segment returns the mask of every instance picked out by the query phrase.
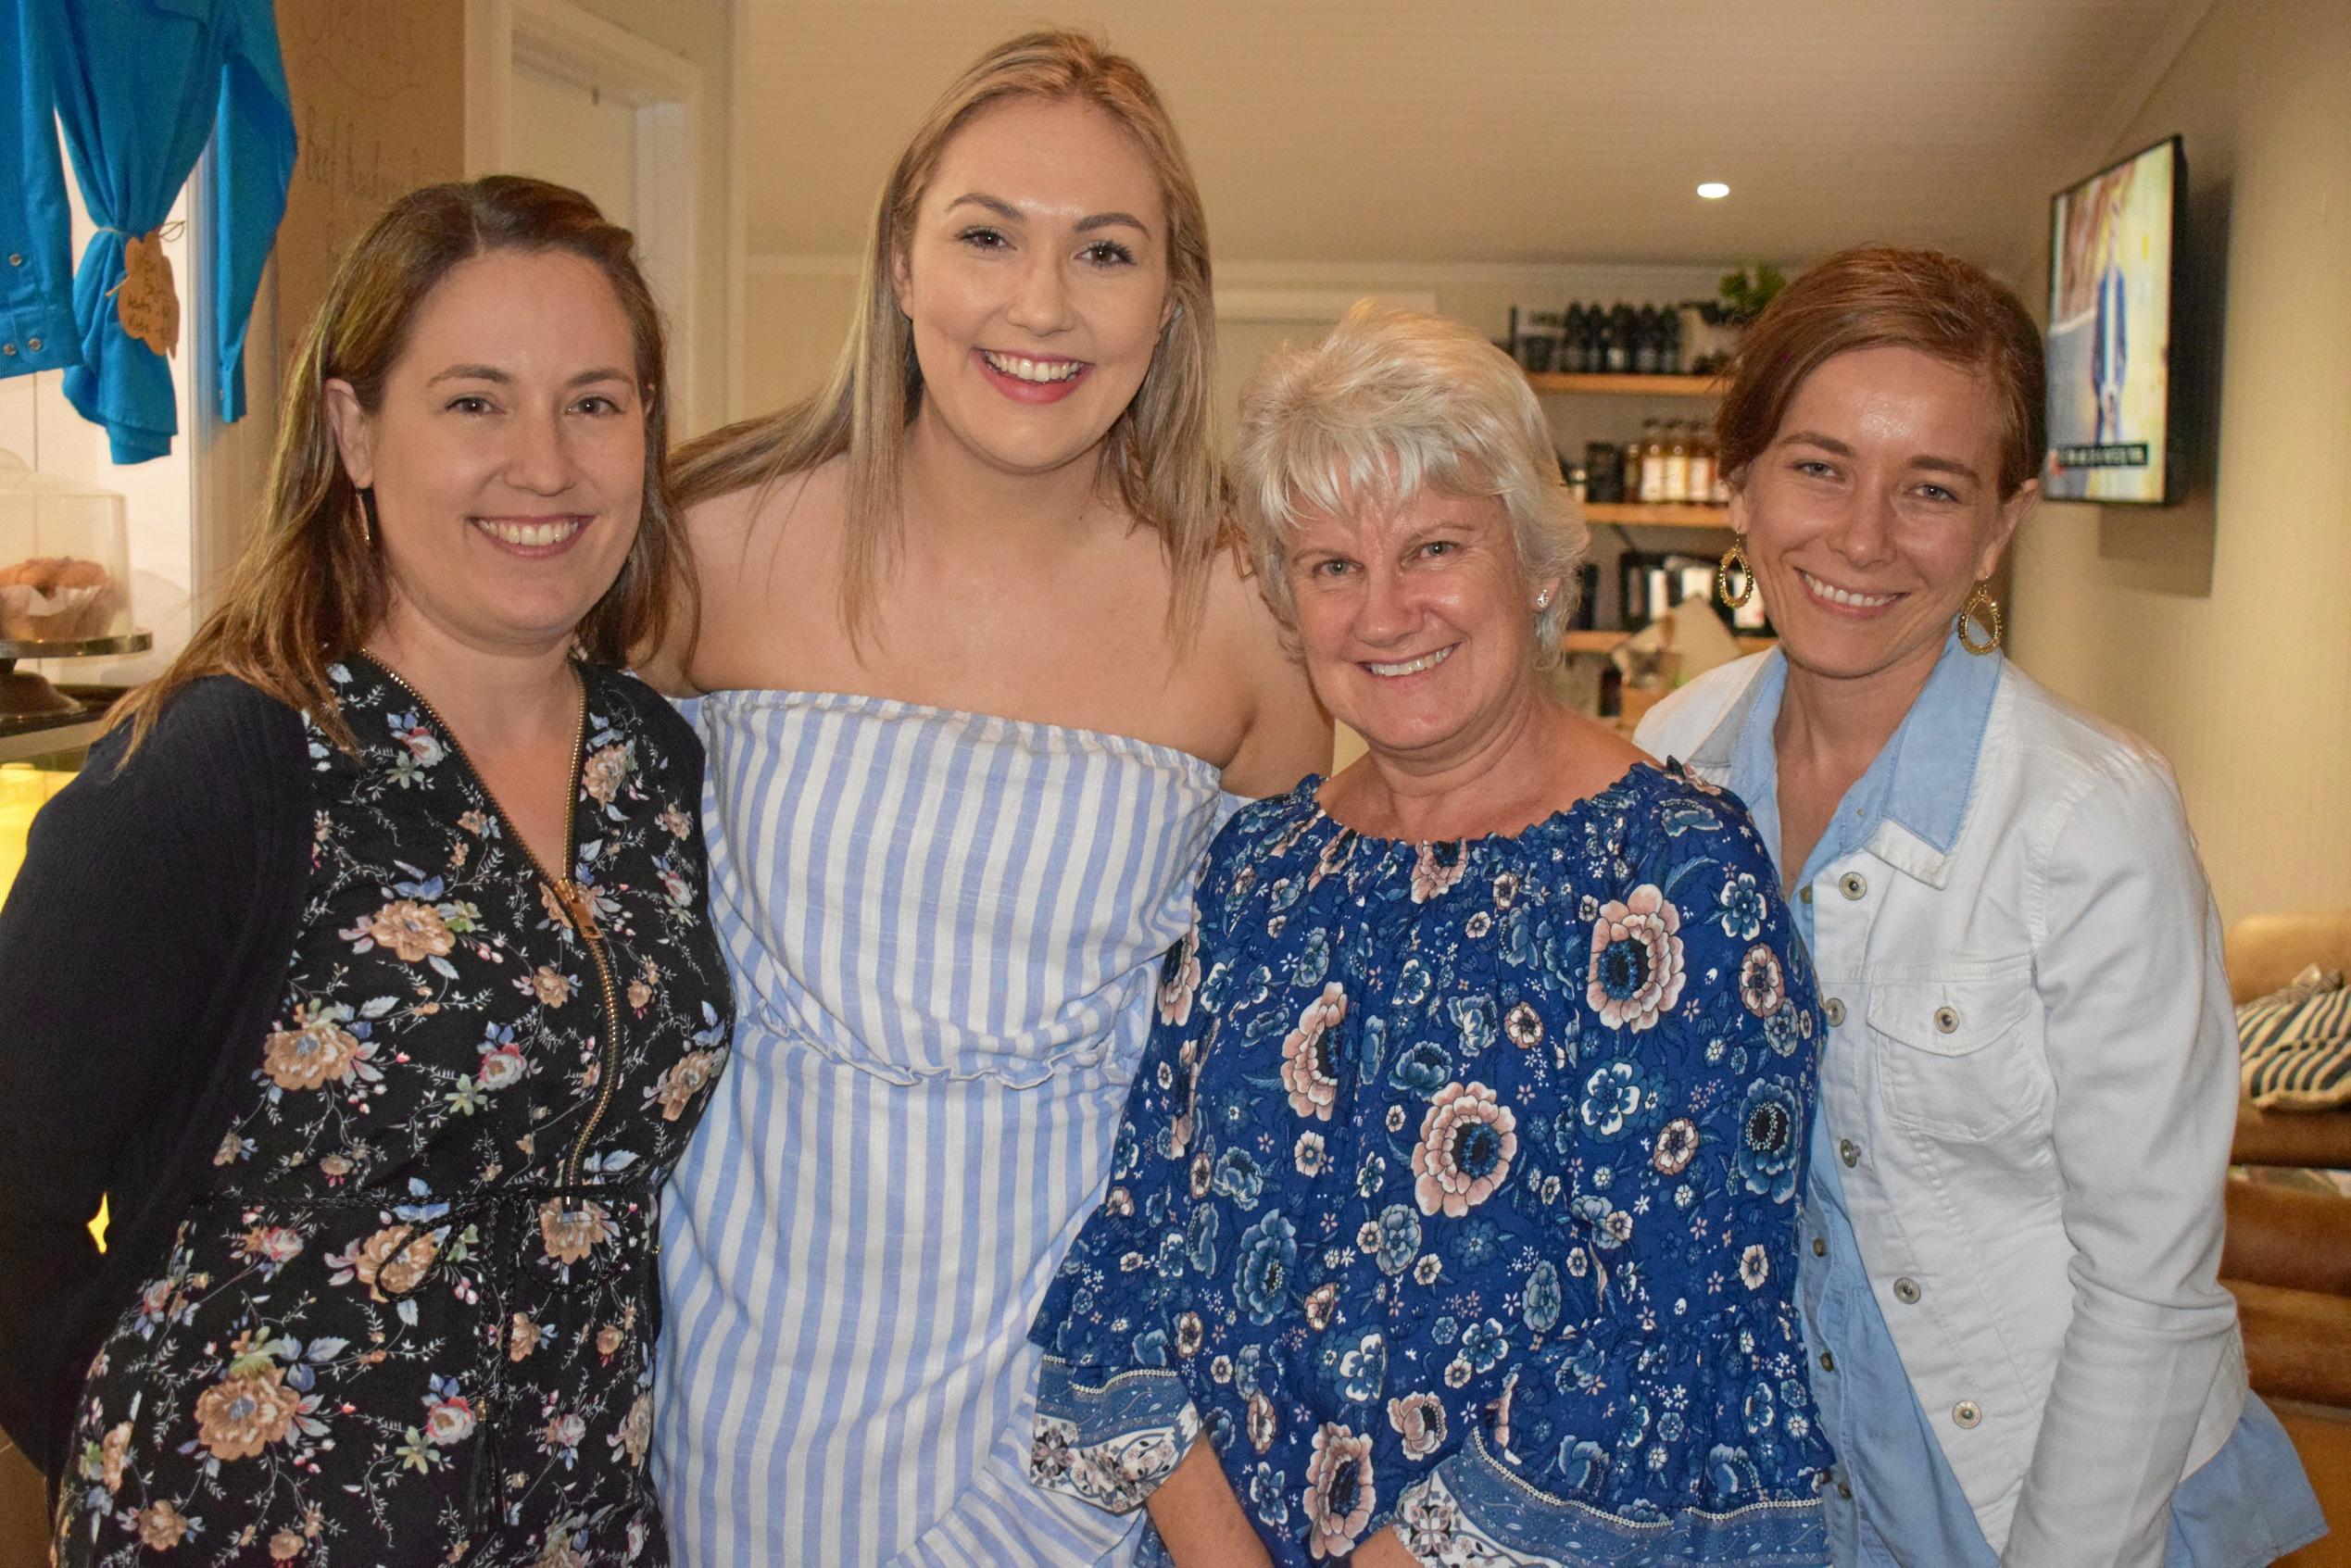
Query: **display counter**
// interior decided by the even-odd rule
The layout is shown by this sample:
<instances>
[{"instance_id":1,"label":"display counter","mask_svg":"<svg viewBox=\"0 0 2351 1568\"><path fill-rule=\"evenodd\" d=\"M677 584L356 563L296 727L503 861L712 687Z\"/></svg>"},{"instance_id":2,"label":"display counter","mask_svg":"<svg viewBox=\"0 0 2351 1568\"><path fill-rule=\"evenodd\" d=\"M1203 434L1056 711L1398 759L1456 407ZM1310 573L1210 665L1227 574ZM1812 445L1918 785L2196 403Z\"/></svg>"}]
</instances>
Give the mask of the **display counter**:
<instances>
[{"instance_id":1,"label":"display counter","mask_svg":"<svg viewBox=\"0 0 2351 1568\"><path fill-rule=\"evenodd\" d=\"M29 831L35 812L80 770L89 746L105 731L105 709L119 693L106 687L64 687L66 693L92 706L84 712L0 721L0 899L4 901L22 862Z\"/></svg>"}]
</instances>

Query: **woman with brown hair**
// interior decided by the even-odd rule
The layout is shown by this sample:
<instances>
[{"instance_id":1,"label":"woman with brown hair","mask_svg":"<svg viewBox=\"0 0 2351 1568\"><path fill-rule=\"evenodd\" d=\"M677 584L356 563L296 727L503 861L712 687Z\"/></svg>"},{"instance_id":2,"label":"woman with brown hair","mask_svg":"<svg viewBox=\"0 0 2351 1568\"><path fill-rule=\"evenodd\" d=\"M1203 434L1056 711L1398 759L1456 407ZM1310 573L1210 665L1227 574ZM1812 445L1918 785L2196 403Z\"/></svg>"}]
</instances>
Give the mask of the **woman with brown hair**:
<instances>
[{"instance_id":1,"label":"woman with brown hair","mask_svg":"<svg viewBox=\"0 0 2351 1568\"><path fill-rule=\"evenodd\" d=\"M119 1564L193 1547L203 1561L400 1563L663 1561L663 1529L647 1478L655 1189L694 1126L726 1046L726 977L704 909L698 742L660 698L613 666L692 606L664 489L662 332L627 235L573 191L497 176L403 197L348 253L292 370L264 515L222 604L164 677L131 699L83 773L42 813L0 926L0 1096L17 1121L0 1148L0 1420L56 1486L59 1562ZM103 1254L83 1227L104 1198L113 1220Z\"/></svg>"},{"instance_id":2,"label":"woman with brown hair","mask_svg":"<svg viewBox=\"0 0 2351 1568\"><path fill-rule=\"evenodd\" d=\"M731 1069L667 1207L662 1270L673 1325L659 1382L660 1480L681 1557L695 1563L1093 1562L1117 1548L1125 1525L1025 1481L1037 1355L1024 1334L1064 1246L1100 1189L1163 953L1184 934L1197 863L1233 792L1267 794L1327 762L1330 732L1227 545L1211 429L1212 290L1201 204L1167 113L1138 68L1080 35L1039 32L992 49L946 91L890 171L878 205L854 326L830 385L809 402L718 435L682 455L677 476L703 596L699 637L673 645L670 678L702 696L715 912L745 1007Z\"/></svg>"},{"instance_id":3,"label":"woman with brown hair","mask_svg":"<svg viewBox=\"0 0 2351 1568\"><path fill-rule=\"evenodd\" d=\"M1821 1496L1839 1565L2240 1567L2282 1556L2325 1529L2283 1430L2248 1389L2233 1303L2219 1283L2223 1177L2236 1104L2235 1039L2215 911L2171 771L2158 752L2050 694L1999 654L2003 625L1988 583L2035 497L2044 442L2042 341L2017 296L1969 265L1934 252L1860 248L1826 258L1780 295L1742 341L1716 424L1739 538L1721 576L1726 593L1750 569L1780 635L1778 648L1703 676L1651 713L1637 738L1747 802L1812 953L1828 1022L1798 1261L1816 1403L1840 1465Z\"/></svg>"}]
</instances>

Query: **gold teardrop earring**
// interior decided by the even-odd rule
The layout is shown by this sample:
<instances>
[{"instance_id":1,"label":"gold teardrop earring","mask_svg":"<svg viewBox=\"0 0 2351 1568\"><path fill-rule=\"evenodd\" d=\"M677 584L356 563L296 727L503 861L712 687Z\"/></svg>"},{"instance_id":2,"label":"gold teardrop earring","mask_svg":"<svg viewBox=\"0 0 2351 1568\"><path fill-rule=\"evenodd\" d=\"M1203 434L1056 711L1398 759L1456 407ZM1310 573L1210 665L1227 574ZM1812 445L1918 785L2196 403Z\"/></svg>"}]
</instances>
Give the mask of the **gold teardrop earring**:
<instances>
[{"instance_id":1,"label":"gold teardrop earring","mask_svg":"<svg viewBox=\"0 0 2351 1568\"><path fill-rule=\"evenodd\" d=\"M1988 592L1988 583L1979 583L1962 606L1955 621L1956 635L1963 648L1974 655L1990 655L2001 646L2004 631L1999 604ZM1990 637L1980 644L1971 635L1972 624L1980 624L1988 629Z\"/></svg>"},{"instance_id":2,"label":"gold teardrop earring","mask_svg":"<svg viewBox=\"0 0 2351 1568\"><path fill-rule=\"evenodd\" d=\"M1734 535L1734 542L1722 557L1718 566L1716 581L1718 594L1723 603L1733 608L1741 608L1751 600L1755 591L1755 576L1742 551L1743 535ZM1735 594L1732 589L1731 577L1734 570L1739 575L1742 585Z\"/></svg>"}]
</instances>

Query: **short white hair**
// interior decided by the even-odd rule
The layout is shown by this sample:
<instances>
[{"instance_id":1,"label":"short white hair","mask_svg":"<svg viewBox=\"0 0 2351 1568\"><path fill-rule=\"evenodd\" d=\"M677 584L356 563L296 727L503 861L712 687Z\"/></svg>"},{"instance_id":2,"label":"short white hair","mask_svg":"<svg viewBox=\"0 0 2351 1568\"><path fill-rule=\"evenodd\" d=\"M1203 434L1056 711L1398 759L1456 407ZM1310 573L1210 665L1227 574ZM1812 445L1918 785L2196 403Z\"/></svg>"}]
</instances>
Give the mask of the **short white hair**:
<instances>
[{"instance_id":1,"label":"short white hair","mask_svg":"<svg viewBox=\"0 0 2351 1568\"><path fill-rule=\"evenodd\" d=\"M1361 300L1319 345L1270 356L1242 394L1239 436L1233 460L1237 519L1268 605L1286 630L1296 633L1296 603L1287 573L1290 541L1305 517L1338 517L1369 500L1399 504L1430 485L1448 495L1497 497L1508 512L1518 567L1532 583L1554 578L1560 586L1533 620L1539 664L1553 663L1578 596L1577 571L1589 548L1589 531L1561 476L1549 428L1527 379L1514 361L1471 330L1449 319Z\"/></svg>"}]
</instances>

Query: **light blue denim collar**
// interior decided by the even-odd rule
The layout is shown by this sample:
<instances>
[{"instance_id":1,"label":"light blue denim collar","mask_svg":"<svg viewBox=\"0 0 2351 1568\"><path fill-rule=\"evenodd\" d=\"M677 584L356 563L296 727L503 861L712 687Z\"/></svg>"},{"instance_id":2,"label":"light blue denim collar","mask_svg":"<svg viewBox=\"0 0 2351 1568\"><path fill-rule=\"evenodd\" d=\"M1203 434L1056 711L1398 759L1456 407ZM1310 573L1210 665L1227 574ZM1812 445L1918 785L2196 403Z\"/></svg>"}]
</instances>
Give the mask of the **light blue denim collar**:
<instances>
[{"instance_id":1,"label":"light blue denim collar","mask_svg":"<svg viewBox=\"0 0 2351 1568\"><path fill-rule=\"evenodd\" d=\"M1981 747L2005 662L2004 657L1969 655L1950 637L1918 697L1868 770L1848 791L1797 881L1808 881L1819 867L1865 847L1915 876L1940 887L1964 823ZM1784 695L1788 666L1783 653L1775 648L1761 663L1747 689L1693 753L1692 765L1724 768L1729 785L1747 805L1777 854L1779 822L1774 728Z\"/></svg>"}]
</instances>

